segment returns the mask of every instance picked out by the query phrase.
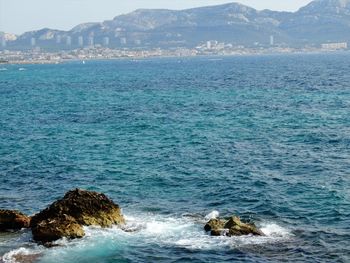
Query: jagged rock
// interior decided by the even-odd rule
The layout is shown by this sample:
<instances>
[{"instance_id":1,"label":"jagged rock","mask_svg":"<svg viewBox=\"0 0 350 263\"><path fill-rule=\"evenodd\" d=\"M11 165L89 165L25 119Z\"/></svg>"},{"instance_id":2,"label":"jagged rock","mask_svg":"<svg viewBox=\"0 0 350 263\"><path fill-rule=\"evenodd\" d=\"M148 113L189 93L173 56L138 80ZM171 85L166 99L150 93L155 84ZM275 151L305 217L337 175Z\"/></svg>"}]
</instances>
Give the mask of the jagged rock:
<instances>
[{"instance_id":1,"label":"jagged rock","mask_svg":"<svg viewBox=\"0 0 350 263\"><path fill-rule=\"evenodd\" d=\"M34 240L44 242L50 242L63 237L72 238L78 238L84 236L84 232L82 226L87 226L94 225L104 227L110 227L113 225L120 225L126 223L118 205L116 204L103 194L95 192L76 189L66 193L66 194L62 199L55 202L44 210L32 217L31 226Z\"/></svg>"},{"instance_id":2,"label":"jagged rock","mask_svg":"<svg viewBox=\"0 0 350 263\"><path fill-rule=\"evenodd\" d=\"M214 229L210 231L211 236L225 236L227 232L226 229Z\"/></svg>"},{"instance_id":3,"label":"jagged rock","mask_svg":"<svg viewBox=\"0 0 350 263\"><path fill-rule=\"evenodd\" d=\"M13 230L18 230L24 228L29 228L31 219L29 217L18 211L12 210L4 210L0 209L0 231Z\"/></svg>"},{"instance_id":4,"label":"jagged rock","mask_svg":"<svg viewBox=\"0 0 350 263\"><path fill-rule=\"evenodd\" d=\"M253 224L243 223L240 219L239 217L234 216L230 218L228 219L230 220L216 219L212 219L208 221L204 228L205 231L209 232L213 236L233 236L250 235L248 234L257 235L265 235Z\"/></svg>"},{"instance_id":5,"label":"jagged rock","mask_svg":"<svg viewBox=\"0 0 350 263\"><path fill-rule=\"evenodd\" d=\"M220 236L222 231L224 228L226 222L224 220L218 219L210 219L207 223L204 228L206 232L211 232L211 235L216 236Z\"/></svg>"},{"instance_id":6,"label":"jagged rock","mask_svg":"<svg viewBox=\"0 0 350 263\"><path fill-rule=\"evenodd\" d=\"M82 238L85 234L82 225L78 224L76 220L72 217L65 214L64 216L46 220L41 221L32 227L32 232L34 240L39 241L45 243L54 241L63 237L67 237L72 239L75 238Z\"/></svg>"},{"instance_id":7,"label":"jagged rock","mask_svg":"<svg viewBox=\"0 0 350 263\"><path fill-rule=\"evenodd\" d=\"M254 235L265 235L252 223L243 223L240 219L239 217L235 216L233 217L232 217L227 221L225 225L225 229L229 229L228 236L232 236L247 235L251 234Z\"/></svg>"}]
</instances>

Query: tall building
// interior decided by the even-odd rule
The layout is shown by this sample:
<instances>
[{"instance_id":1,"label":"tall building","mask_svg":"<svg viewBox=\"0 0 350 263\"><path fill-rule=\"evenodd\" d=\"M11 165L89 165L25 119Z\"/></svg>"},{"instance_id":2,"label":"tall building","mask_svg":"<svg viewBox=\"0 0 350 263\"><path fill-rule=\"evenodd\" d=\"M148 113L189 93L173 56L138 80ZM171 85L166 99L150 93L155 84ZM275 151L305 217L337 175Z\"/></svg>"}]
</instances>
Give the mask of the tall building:
<instances>
[{"instance_id":1,"label":"tall building","mask_svg":"<svg viewBox=\"0 0 350 263\"><path fill-rule=\"evenodd\" d=\"M212 45L211 47L211 41L207 41L206 46L207 49L211 49Z\"/></svg>"},{"instance_id":2,"label":"tall building","mask_svg":"<svg viewBox=\"0 0 350 263\"><path fill-rule=\"evenodd\" d=\"M270 37L270 45L273 46L274 44L274 37L272 34Z\"/></svg>"},{"instance_id":3,"label":"tall building","mask_svg":"<svg viewBox=\"0 0 350 263\"><path fill-rule=\"evenodd\" d=\"M123 45L126 45L127 43L127 41L125 37L120 39L120 43Z\"/></svg>"},{"instance_id":4,"label":"tall building","mask_svg":"<svg viewBox=\"0 0 350 263\"><path fill-rule=\"evenodd\" d=\"M103 45L105 46L109 46L109 41L110 43L109 37L104 37L103 40Z\"/></svg>"},{"instance_id":5,"label":"tall building","mask_svg":"<svg viewBox=\"0 0 350 263\"><path fill-rule=\"evenodd\" d=\"M211 49L215 48L218 44L218 41L214 40L210 40L212 41L207 41L206 43L206 47L207 49Z\"/></svg>"},{"instance_id":6,"label":"tall building","mask_svg":"<svg viewBox=\"0 0 350 263\"><path fill-rule=\"evenodd\" d=\"M33 48L36 44L36 40L33 36L30 41L31 46L33 46Z\"/></svg>"},{"instance_id":7,"label":"tall building","mask_svg":"<svg viewBox=\"0 0 350 263\"><path fill-rule=\"evenodd\" d=\"M61 42L61 35L56 35L56 44L60 44Z\"/></svg>"},{"instance_id":8,"label":"tall building","mask_svg":"<svg viewBox=\"0 0 350 263\"><path fill-rule=\"evenodd\" d=\"M66 40L66 44L67 46L71 46L72 42L71 36L67 36Z\"/></svg>"},{"instance_id":9,"label":"tall building","mask_svg":"<svg viewBox=\"0 0 350 263\"><path fill-rule=\"evenodd\" d=\"M88 46L94 46L94 37L92 36L91 35L88 39Z\"/></svg>"},{"instance_id":10,"label":"tall building","mask_svg":"<svg viewBox=\"0 0 350 263\"><path fill-rule=\"evenodd\" d=\"M135 45L141 45L142 41L141 43L141 40L137 39L136 41L135 39Z\"/></svg>"},{"instance_id":11,"label":"tall building","mask_svg":"<svg viewBox=\"0 0 350 263\"><path fill-rule=\"evenodd\" d=\"M84 40L82 36L79 36L78 39L78 44L81 48L84 44Z\"/></svg>"},{"instance_id":12,"label":"tall building","mask_svg":"<svg viewBox=\"0 0 350 263\"><path fill-rule=\"evenodd\" d=\"M6 41L7 40L3 37L2 39L1 37L1 47L5 48L7 44Z\"/></svg>"}]
</instances>

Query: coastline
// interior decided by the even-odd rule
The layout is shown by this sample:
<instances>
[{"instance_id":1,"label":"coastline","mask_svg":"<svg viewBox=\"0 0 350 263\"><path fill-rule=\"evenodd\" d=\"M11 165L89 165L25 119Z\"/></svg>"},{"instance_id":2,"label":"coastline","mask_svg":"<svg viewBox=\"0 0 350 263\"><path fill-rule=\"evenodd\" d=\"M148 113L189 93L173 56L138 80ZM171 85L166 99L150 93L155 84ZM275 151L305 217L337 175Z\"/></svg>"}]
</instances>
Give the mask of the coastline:
<instances>
[{"instance_id":1,"label":"coastline","mask_svg":"<svg viewBox=\"0 0 350 263\"><path fill-rule=\"evenodd\" d=\"M111 56L91 56L77 57L53 59L43 59L37 58L23 59L11 60L7 58L0 60L0 65L32 65L43 64L41 65L50 64L60 64L68 62L81 61L101 61L132 59L138 60L142 59L157 58L185 58L208 57L242 57L253 56L276 55L286 55L303 54L307 55L314 54L325 54L346 53L350 53L350 50L334 50L312 49L308 50L300 49L295 49L297 50L280 51L260 50L261 51L252 50L249 52L215 53L199 54L162 54L140 55L130 55L110 57ZM45 54L51 54L54 56L58 55L55 53L42 53Z\"/></svg>"}]
</instances>

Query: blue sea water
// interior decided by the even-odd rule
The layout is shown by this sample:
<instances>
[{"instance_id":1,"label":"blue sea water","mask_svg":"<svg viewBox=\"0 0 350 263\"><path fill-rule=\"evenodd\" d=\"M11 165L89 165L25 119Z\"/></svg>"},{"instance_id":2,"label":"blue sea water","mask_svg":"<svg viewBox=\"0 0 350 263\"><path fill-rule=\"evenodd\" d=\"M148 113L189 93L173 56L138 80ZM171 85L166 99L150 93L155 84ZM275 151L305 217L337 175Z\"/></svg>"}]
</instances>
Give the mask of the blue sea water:
<instances>
[{"instance_id":1,"label":"blue sea water","mask_svg":"<svg viewBox=\"0 0 350 263\"><path fill-rule=\"evenodd\" d=\"M101 61L73 62L55 65L5 65L0 72L0 208L17 209L29 214L34 214L64 195L66 191L76 187L103 192L109 196L123 208L128 226L138 228L139 232L127 233L117 229L86 228L86 238L70 241L60 239L58 247L44 248L33 243L29 231L0 234L0 257L3 262L13 262L20 257L39 255L38 262L350 262L350 53L331 54L230 57L217 57ZM223 216L238 214L244 219L254 221L266 235L265 237L210 237L202 230L206 215L216 210Z\"/></svg>"}]
</instances>

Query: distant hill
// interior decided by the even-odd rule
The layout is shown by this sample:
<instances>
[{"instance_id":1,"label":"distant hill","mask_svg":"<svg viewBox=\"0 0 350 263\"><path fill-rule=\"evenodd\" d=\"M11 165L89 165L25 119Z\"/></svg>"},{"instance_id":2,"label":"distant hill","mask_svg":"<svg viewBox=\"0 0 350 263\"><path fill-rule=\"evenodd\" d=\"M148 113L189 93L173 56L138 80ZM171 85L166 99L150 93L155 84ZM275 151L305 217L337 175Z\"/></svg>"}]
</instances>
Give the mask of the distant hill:
<instances>
[{"instance_id":1,"label":"distant hill","mask_svg":"<svg viewBox=\"0 0 350 263\"><path fill-rule=\"evenodd\" d=\"M49 29L27 32L12 41L8 40L7 48L30 48L35 45L48 49L68 49L97 44L113 47L150 48L194 47L201 43L211 40L239 45L251 46L256 45L269 45L272 34L276 44L290 46L317 45L327 42L335 42L350 41L350 0L316 0L296 12L280 12L267 10L259 11L247 6L238 3L234 3L176 11L160 9L153 10L141 9L125 15L118 16L113 19L99 23L88 23L79 25L68 31Z\"/></svg>"},{"instance_id":2,"label":"distant hill","mask_svg":"<svg viewBox=\"0 0 350 263\"><path fill-rule=\"evenodd\" d=\"M284 19L281 24L280 29L287 33L291 37L299 42L310 43L349 41L350 39L350 0L316 0L301 9L288 19Z\"/></svg>"}]
</instances>

